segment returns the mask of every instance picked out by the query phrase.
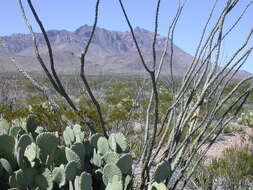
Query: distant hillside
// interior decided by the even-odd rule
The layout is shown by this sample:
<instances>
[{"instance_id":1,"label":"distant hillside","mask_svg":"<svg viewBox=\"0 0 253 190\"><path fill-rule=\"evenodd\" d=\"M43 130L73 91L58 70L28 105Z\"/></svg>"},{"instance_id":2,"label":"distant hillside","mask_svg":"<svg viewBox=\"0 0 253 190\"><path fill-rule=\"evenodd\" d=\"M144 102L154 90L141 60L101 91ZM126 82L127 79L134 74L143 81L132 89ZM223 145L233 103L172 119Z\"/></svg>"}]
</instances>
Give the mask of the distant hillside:
<instances>
[{"instance_id":1,"label":"distant hillside","mask_svg":"<svg viewBox=\"0 0 253 190\"><path fill-rule=\"evenodd\" d=\"M91 74L110 73L134 73L145 72L138 56L130 33L126 32L112 31L97 27L94 38L91 44L86 61L86 71ZM91 31L91 26L85 25L72 32L65 30L52 30L48 31L48 36L52 44L58 72L65 74L71 74L79 71L80 63L79 57L81 52L87 41ZM4 36L3 39L8 46L10 51L16 56L17 62L21 64L26 71L33 72L42 72L42 70L36 59L35 59L31 36L30 34L15 34L8 36ZM136 36L147 63L151 63L152 59L152 54L151 50L153 37L153 33L147 30L137 27L134 30ZM185 52L174 44L174 60L173 62L175 75L182 75L192 61L192 56ZM0 72L15 72L16 69L3 52L3 51L0 47ZM45 43L41 34L37 33L36 35L42 57L48 62L47 49ZM158 58L159 58L164 47L166 38L158 35L157 44L157 48ZM168 59L170 52L168 52L166 64L164 64L163 73L167 73L169 68ZM247 72L241 72L240 75L247 75Z\"/></svg>"}]
</instances>

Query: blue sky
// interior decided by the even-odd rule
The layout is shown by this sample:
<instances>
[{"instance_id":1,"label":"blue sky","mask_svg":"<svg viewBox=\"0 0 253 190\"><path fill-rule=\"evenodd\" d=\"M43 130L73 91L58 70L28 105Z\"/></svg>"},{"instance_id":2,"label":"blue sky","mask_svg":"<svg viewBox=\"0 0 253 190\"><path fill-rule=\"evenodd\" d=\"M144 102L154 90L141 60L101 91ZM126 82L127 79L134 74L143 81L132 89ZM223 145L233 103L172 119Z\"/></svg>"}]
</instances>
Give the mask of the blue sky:
<instances>
[{"instance_id":1,"label":"blue sky","mask_svg":"<svg viewBox=\"0 0 253 190\"><path fill-rule=\"evenodd\" d=\"M35 6L47 30L52 29L61 29L74 30L80 26L86 24L92 24L93 20L95 0L39 0L33 0ZM175 44L190 54L194 54L202 28L210 10L214 0L188 0L188 2L181 17L176 30L175 40ZM17 2L17 0L5 0L1 2L0 15L0 25L1 23L0 36L16 33L26 33L28 32L21 17ZM154 13L156 4L156 0L124 0L128 12L131 20L134 26L138 26L150 30L154 30ZM98 26L113 30L124 31L129 30L125 22L117 0L101 0L101 6ZM252 5L239 25L224 43L224 49L222 52L222 60L226 60L231 54L244 41L245 37L253 26L253 7ZM162 6L160 14L159 34L165 35L170 21L176 10L177 0L172 1L162 0ZM241 0L234 11L231 13L226 21L226 25L230 26L243 9L244 7L250 0ZM243 69L253 72L253 56L251 55ZM221 9L224 4L225 0L219 0L217 10L214 15L217 16L217 12ZM39 31L34 22L32 22L36 31ZM251 40L249 46L253 46L253 40Z\"/></svg>"}]
</instances>

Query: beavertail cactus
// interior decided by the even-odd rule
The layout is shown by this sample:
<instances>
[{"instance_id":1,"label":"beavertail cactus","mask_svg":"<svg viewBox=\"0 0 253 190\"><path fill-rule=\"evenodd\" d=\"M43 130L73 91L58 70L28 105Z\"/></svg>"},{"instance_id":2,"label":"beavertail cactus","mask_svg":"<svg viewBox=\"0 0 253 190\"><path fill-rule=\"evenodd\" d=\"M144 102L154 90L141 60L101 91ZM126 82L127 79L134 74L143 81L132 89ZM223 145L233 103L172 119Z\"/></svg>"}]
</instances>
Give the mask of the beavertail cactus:
<instances>
[{"instance_id":1,"label":"beavertail cactus","mask_svg":"<svg viewBox=\"0 0 253 190\"><path fill-rule=\"evenodd\" d=\"M154 177L154 181L160 183L167 179L171 174L171 167L169 162L164 161L160 163L159 163L155 171Z\"/></svg>"},{"instance_id":2,"label":"beavertail cactus","mask_svg":"<svg viewBox=\"0 0 253 190\"><path fill-rule=\"evenodd\" d=\"M152 189L161 190L167 190L167 187L164 185L166 184L160 183L155 182L153 183L148 186L148 190L154 190Z\"/></svg>"},{"instance_id":3,"label":"beavertail cactus","mask_svg":"<svg viewBox=\"0 0 253 190\"><path fill-rule=\"evenodd\" d=\"M53 178L53 181L59 185L59 187L63 187L65 185L66 181L66 177L64 169L64 165L63 164L59 166L61 167L55 167L53 170L52 174Z\"/></svg>"},{"instance_id":4,"label":"beavertail cactus","mask_svg":"<svg viewBox=\"0 0 253 190\"><path fill-rule=\"evenodd\" d=\"M119 176L114 175L111 182L110 181L106 187L106 190L124 190L123 187L123 183L121 179L122 178L117 177Z\"/></svg>"},{"instance_id":5,"label":"beavertail cactus","mask_svg":"<svg viewBox=\"0 0 253 190\"><path fill-rule=\"evenodd\" d=\"M10 129L10 125L8 121L4 119L1 119L0 122L0 135L7 134L8 134Z\"/></svg>"},{"instance_id":6,"label":"beavertail cactus","mask_svg":"<svg viewBox=\"0 0 253 190\"><path fill-rule=\"evenodd\" d=\"M107 139L104 137L100 137L97 142L97 149L99 154L102 155L103 155L110 151L109 145Z\"/></svg>"},{"instance_id":7,"label":"beavertail cactus","mask_svg":"<svg viewBox=\"0 0 253 190\"><path fill-rule=\"evenodd\" d=\"M119 158L119 159L116 164L120 169L123 174L127 174L131 175L132 171L132 162L133 164L132 156L129 154L125 154L123 155Z\"/></svg>"},{"instance_id":8,"label":"beavertail cactus","mask_svg":"<svg viewBox=\"0 0 253 190\"><path fill-rule=\"evenodd\" d=\"M67 180L71 181L75 179L75 178L78 174L78 165L77 165L76 161L70 161L66 166L64 172Z\"/></svg>"},{"instance_id":9,"label":"beavertail cactus","mask_svg":"<svg viewBox=\"0 0 253 190\"><path fill-rule=\"evenodd\" d=\"M31 168L25 168L27 169L21 170L21 169L17 171L15 175L16 181L18 185L24 188L26 188L34 186L36 173L37 173L35 169Z\"/></svg>"},{"instance_id":10,"label":"beavertail cactus","mask_svg":"<svg viewBox=\"0 0 253 190\"><path fill-rule=\"evenodd\" d=\"M125 136L121 133L114 133L116 134L111 134L109 137L109 144L111 148L114 152L121 153L126 151L127 149L127 142Z\"/></svg>"},{"instance_id":11,"label":"beavertail cactus","mask_svg":"<svg viewBox=\"0 0 253 190\"><path fill-rule=\"evenodd\" d=\"M9 175L12 175L13 174L13 170L11 165L10 164L6 159L2 158L1 160L0 158L0 164L6 171Z\"/></svg>"},{"instance_id":12,"label":"beavertail cactus","mask_svg":"<svg viewBox=\"0 0 253 190\"><path fill-rule=\"evenodd\" d=\"M44 132L46 133L42 133L38 135L36 139L36 143L39 147L41 149L46 152L46 153L50 155L50 154L56 150L58 143L58 139L54 134L49 132Z\"/></svg>"},{"instance_id":13,"label":"beavertail cactus","mask_svg":"<svg viewBox=\"0 0 253 190\"><path fill-rule=\"evenodd\" d=\"M118 154L114 152L108 152L103 156L102 160L103 159L106 164L112 163L116 163L119 159L120 158Z\"/></svg>"},{"instance_id":14,"label":"beavertail cactus","mask_svg":"<svg viewBox=\"0 0 253 190\"><path fill-rule=\"evenodd\" d=\"M106 164L104 168L103 169L103 180L105 185L107 185L107 184L112 182L113 176L117 176L120 180L122 178L122 174L121 170L116 166L118 165L112 164Z\"/></svg>"},{"instance_id":15,"label":"beavertail cactus","mask_svg":"<svg viewBox=\"0 0 253 190\"><path fill-rule=\"evenodd\" d=\"M49 171L51 170L45 169L42 174L36 175L35 179L35 183L38 185L39 189L48 190L53 190L53 180L52 173Z\"/></svg>"},{"instance_id":16,"label":"beavertail cactus","mask_svg":"<svg viewBox=\"0 0 253 190\"><path fill-rule=\"evenodd\" d=\"M101 167L102 165L102 157L97 153L95 149L94 148L93 156L91 162L93 164L98 167Z\"/></svg>"},{"instance_id":17,"label":"beavertail cactus","mask_svg":"<svg viewBox=\"0 0 253 190\"><path fill-rule=\"evenodd\" d=\"M99 138L103 136L102 135L97 133L97 134L92 135L90 139L90 143L93 148L97 148L97 143Z\"/></svg>"},{"instance_id":18,"label":"beavertail cactus","mask_svg":"<svg viewBox=\"0 0 253 190\"><path fill-rule=\"evenodd\" d=\"M36 144L35 143L31 143L33 144L28 145L25 150L24 155L29 161L32 167L33 165L34 167L35 162L34 162L37 156L37 150L38 148Z\"/></svg>"},{"instance_id":19,"label":"beavertail cactus","mask_svg":"<svg viewBox=\"0 0 253 190\"><path fill-rule=\"evenodd\" d=\"M22 129L20 127L16 126L13 126L10 128L9 135L15 137L13 138L17 138L19 134Z\"/></svg>"},{"instance_id":20,"label":"beavertail cactus","mask_svg":"<svg viewBox=\"0 0 253 190\"><path fill-rule=\"evenodd\" d=\"M23 134L19 139L18 143L17 144L17 149L20 148L22 152L24 152L27 146L31 144L32 142L32 141L31 137L27 134Z\"/></svg>"},{"instance_id":21,"label":"beavertail cactus","mask_svg":"<svg viewBox=\"0 0 253 190\"><path fill-rule=\"evenodd\" d=\"M71 149L67 147L65 149L65 154L68 162L75 161L77 165L78 168L81 169L83 164L82 163L82 162L79 156L76 152Z\"/></svg>"},{"instance_id":22,"label":"beavertail cactus","mask_svg":"<svg viewBox=\"0 0 253 190\"><path fill-rule=\"evenodd\" d=\"M92 190L92 178L90 174L86 172L83 172L81 175L76 177L75 182L75 190Z\"/></svg>"},{"instance_id":23,"label":"beavertail cactus","mask_svg":"<svg viewBox=\"0 0 253 190\"><path fill-rule=\"evenodd\" d=\"M75 136L73 131L71 127L66 127L66 128L63 133L63 135L64 141L67 146L69 146L73 143L75 142Z\"/></svg>"},{"instance_id":24,"label":"beavertail cactus","mask_svg":"<svg viewBox=\"0 0 253 190\"><path fill-rule=\"evenodd\" d=\"M82 127L79 125L77 124L73 126L73 130L76 140L76 142L83 142L84 140L84 134L82 130Z\"/></svg>"}]
</instances>

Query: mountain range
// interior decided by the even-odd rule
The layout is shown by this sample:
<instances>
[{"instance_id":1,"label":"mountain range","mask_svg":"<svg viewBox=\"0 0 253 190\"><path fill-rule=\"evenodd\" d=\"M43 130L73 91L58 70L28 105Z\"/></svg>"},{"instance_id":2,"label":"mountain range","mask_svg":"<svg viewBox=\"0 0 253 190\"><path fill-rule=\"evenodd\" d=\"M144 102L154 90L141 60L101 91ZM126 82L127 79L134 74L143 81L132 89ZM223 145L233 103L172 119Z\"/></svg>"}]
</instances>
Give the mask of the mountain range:
<instances>
[{"instance_id":1,"label":"mountain range","mask_svg":"<svg viewBox=\"0 0 253 190\"><path fill-rule=\"evenodd\" d=\"M138 55L130 32L112 31L97 27L96 31L86 58L85 71L89 74L102 74L116 73L135 74L145 72ZM88 39L92 29L92 26L84 25L74 31L62 30L49 30L47 33L52 46L57 71L62 74L71 74L78 73L80 68L80 55ZM32 43L32 38L30 34L14 34L9 36L3 36L2 39L8 47L9 51L15 58L17 63L28 72L34 72L38 73L42 72L41 67L35 57L34 49ZM152 64L152 50L153 32L137 27L133 30L141 50L148 65ZM192 60L192 56L173 44L174 49L173 68L175 75L181 75L186 71ZM0 48L0 73L12 72L16 72L17 70L1 47ZM36 33L37 41L41 55L47 64L49 62L46 45L41 33ZM157 46L157 58L159 59L165 46L166 38L158 34L156 48ZM162 71L164 75L169 72L169 61L170 51L168 51ZM238 76L244 76L250 74L244 71L240 71Z\"/></svg>"}]
</instances>

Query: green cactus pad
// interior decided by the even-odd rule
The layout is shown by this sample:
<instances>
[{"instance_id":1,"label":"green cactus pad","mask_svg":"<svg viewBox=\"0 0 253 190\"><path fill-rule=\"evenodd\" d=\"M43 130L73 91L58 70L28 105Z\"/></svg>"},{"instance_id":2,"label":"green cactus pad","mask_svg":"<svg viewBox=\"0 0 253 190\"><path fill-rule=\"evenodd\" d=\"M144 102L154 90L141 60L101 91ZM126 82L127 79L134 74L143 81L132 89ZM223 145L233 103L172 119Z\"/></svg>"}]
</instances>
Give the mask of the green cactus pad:
<instances>
[{"instance_id":1,"label":"green cactus pad","mask_svg":"<svg viewBox=\"0 0 253 190\"><path fill-rule=\"evenodd\" d=\"M85 158L86 160L90 160L93 154L93 149L89 141L87 140L86 139L83 143L85 152Z\"/></svg>"},{"instance_id":2,"label":"green cactus pad","mask_svg":"<svg viewBox=\"0 0 253 190\"><path fill-rule=\"evenodd\" d=\"M76 143L71 146L71 150L72 150L78 155L80 160L81 160L82 164L84 161L85 156L85 152L84 145L82 143L78 142Z\"/></svg>"},{"instance_id":3,"label":"green cactus pad","mask_svg":"<svg viewBox=\"0 0 253 190\"><path fill-rule=\"evenodd\" d=\"M16 188L20 189L22 187L18 185L15 177L15 174L11 176L9 176L9 181L8 179L10 187L11 188Z\"/></svg>"},{"instance_id":4,"label":"green cactus pad","mask_svg":"<svg viewBox=\"0 0 253 190\"><path fill-rule=\"evenodd\" d=\"M0 158L0 164L6 171L9 175L12 175L13 174L13 170L10 164L6 159L2 158L1 160Z\"/></svg>"},{"instance_id":5,"label":"green cactus pad","mask_svg":"<svg viewBox=\"0 0 253 190\"><path fill-rule=\"evenodd\" d=\"M78 174L78 166L76 162L77 161L70 161L66 166L64 171L65 173L66 179L69 180L74 180L75 178Z\"/></svg>"},{"instance_id":6,"label":"green cactus pad","mask_svg":"<svg viewBox=\"0 0 253 190\"><path fill-rule=\"evenodd\" d=\"M104 137L100 137L97 142L97 149L99 154L102 155L103 155L110 151L109 145L107 139Z\"/></svg>"},{"instance_id":7,"label":"green cactus pad","mask_svg":"<svg viewBox=\"0 0 253 190\"><path fill-rule=\"evenodd\" d=\"M35 143L31 143L33 144L28 145L25 150L24 155L30 162L32 166L35 164L33 163L36 158L37 154L37 150L38 148L36 144Z\"/></svg>"},{"instance_id":8,"label":"green cactus pad","mask_svg":"<svg viewBox=\"0 0 253 190\"><path fill-rule=\"evenodd\" d=\"M101 167L102 163L102 158L96 151L96 149L94 149L93 156L91 160L91 163L98 167Z\"/></svg>"},{"instance_id":9,"label":"green cactus pad","mask_svg":"<svg viewBox=\"0 0 253 190\"><path fill-rule=\"evenodd\" d=\"M74 181L74 189L79 190L81 190L81 187L80 176L76 176L75 180Z\"/></svg>"},{"instance_id":10,"label":"green cactus pad","mask_svg":"<svg viewBox=\"0 0 253 190\"><path fill-rule=\"evenodd\" d=\"M29 164L26 160L24 156L24 152L20 149L22 148L18 148L17 153L17 159L18 167L19 165L20 169L23 169L29 167L30 167L30 165L35 165L31 163L32 164Z\"/></svg>"},{"instance_id":11,"label":"green cactus pad","mask_svg":"<svg viewBox=\"0 0 253 190\"><path fill-rule=\"evenodd\" d=\"M65 153L65 147L63 146L58 146L55 151L54 154L54 161L55 165L59 165L63 164L66 165L67 163L67 161Z\"/></svg>"},{"instance_id":12,"label":"green cactus pad","mask_svg":"<svg viewBox=\"0 0 253 190\"><path fill-rule=\"evenodd\" d=\"M54 168L52 173L53 179L54 182L60 185L59 186L59 187L63 187L64 186L66 181L66 177L64 169L64 165L63 164L59 167Z\"/></svg>"},{"instance_id":13,"label":"green cactus pad","mask_svg":"<svg viewBox=\"0 0 253 190\"><path fill-rule=\"evenodd\" d=\"M132 172L132 166L133 160L131 154L125 154L121 156L117 162L116 165L119 167L123 174L131 174Z\"/></svg>"},{"instance_id":14,"label":"green cactus pad","mask_svg":"<svg viewBox=\"0 0 253 190\"><path fill-rule=\"evenodd\" d=\"M99 138L103 136L102 135L97 133L97 134L92 135L90 139L90 143L92 147L97 148L97 143Z\"/></svg>"},{"instance_id":15,"label":"green cactus pad","mask_svg":"<svg viewBox=\"0 0 253 190\"><path fill-rule=\"evenodd\" d=\"M71 127L66 127L63 133L63 135L64 141L67 146L69 146L73 143L75 142L75 136L73 131Z\"/></svg>"},{"instance_id":16,"label":"green cactus pad","mask_svg":"<svg viewBox=\"0 0 253 190\"><path fill-rule=\"evenodd\" d=\"M123 183L121 179L122 178L117 177L119 176L114 175L112 181L113 182L108 183L107 188L106 186L106 190L123 190Z\"/></svg>"},{"instance_id":17,"label":"green cactus pad","mask_svg":"<svg viewBox=\"0 0 253 190\"><path fill-rule=\"evenodd\" d=\"M90 174L86 172L83 172L80 176L79 181L80 179L80 188L81 186L80 190L92 190L92 178Z\"/></svg>"},{"instance_id":18,"label":"green cactus pad","mask_svg":"<svg viewBox=\"0 0 253 190\"><path fill-rule=\"evenodd\" d=\"M32 141L31 137L27 134L23 134L19 139L18 143L17 144L17 148L18 148L22 149L20 150L24 152L27 146L31 144L32 142Z\"/></svg>"},{"instance_id":19,"label":"green cactus pad","mask_svg":"<svg viewBox=\"0 0 253 190\"><path fill-rule=\"evenodd\" d=\"M83 142L84 140L84 134L82 130L82 127L79 125L77 124L73 126L73 131L76 138L76 142Z\"/></svg>"},{"instance_id":20,"label":"green cactus pad","mask_svg":"<svg viewBox=\"0 0 253 190\"><path fill-rule=\"evenodd\" d=\"M53 188L53 180L51 172L47 169L45 169L43 173L39 175L36 175L35 179L35 183L37 184L40 189L45 190L52 190Z\"/></svg>"},{"instance_id":21,"label":"green cactus pad","mask_svg":"<svg viewBox=\"0 0 253 190\"><path fill-rule=\"evenodd\" d=\"M120 178L122 177L122 173L120 169L114 164L106 164L104 168L103 169L103 181L106 186L109 183L111 183L114 175L118 176Z\"/></svg>"},{"instance_id":22,"label":"green cactus pad","mask_svg":"<svg viewBox=\"0 0 253 190\"><path fill-rule=\"evenodd\" d=\"M124 184L124 190L127 190L132 189L131 182L132 182L132 178L128 175L125 177Z\"/></svg>"},{"instance_id":23,"label":"green cactus pad","mask_svg":"<svg viewBox=\"0 0 253 190\"><path fill-rule=\"evenodd\" d=\"M7 135L0 135L0 152L2 156L7 156L11 155L14 151L15 145L15 141L14 137Z\"/></svg>"},{"instance_id":24,"label":"green cactus pad","mask_svg":"<svg viewBox=\"0 0 253 190\"><path fill-rule=\"evenodd\" d=\"M169 162L164 161L160 163L159 163L155 171L154 177L154 181L160 183L167 179L171 174L171 167Z\"/></svg>"},{"instance_id":25,"label":"green cactus pad","mask_svg":"<svg viewBox=\"0 0 253 190\"><path fill-rule=\"evenodd\" d=\"M58 142L58 138L53 134L49 132L44 132L46 133L42 133L38 135L36 139L36 143L39 147L40 148L48 154L50 154L55 151L56 147L57 149Z\"/></svg>"},{"instance_id":26,"label":"green cactus pad","mask_svg":"<svg viewBox=\"0 0 253 190\"><path fill-rule=\"evenodd\" d=\"M148 190L153 190L155 188L157 190L167 190L167 188L165 184L161 183L154 182L153 184L152 182L152 184L148 186Z\"/></svg>"},{"instance_id":27,"label":"green cactus pad","mask_svg":"<svg viewBox=\"0 0 253 190\"><path fill-rule=\"evenodd\" d=\"M92 190L92 179L90 174L86 172L83 172L80 176L76 176L74 184L75 184L75 190Z\"/></svg>"},{"instance_id":28,"label":"green cactus pad","mask_svg":"<svg viewBox=\"0 0 253 190\"><path fill-rule=\"evenodd\" d=\"M1 119L0 122L0 135L7 134L8 134L10 129L10 125L7 120L3 119Z\"/></svg>"},{"instance_id":29,"label":"green cactus pad","mask_svg":"<svg viewBox=\"0 0 253 190\"><path fill-rule=\"evenodd\" d=\"M111 134L109 137L109 144L112 149L116 152L121 153L126 151L127 149L127 142L125 136L121 133L114 133L116 134Z\"/></svg>"},{"instance_id":30,"label":"green cactus pad","mask_svg":"<svg viewBox=\"0 0 253 190\"><path fill-rule=\"evenodd\" d=\"M33 186L33 185L35 181L36 170L32 168L24 168L26 169L22 170L21 169L16 172L15 177L18 184L23 187L29 187Z\"/></svg>"},{"instance_id":31,"label":"green cactus pad","mask_svg":"<svg viewBox=\"0 0 253 190\"><path fill-rule=\"evenodd\" d=\"M75 161L77 164L79 169L83 168L82 167L82 163L80 158L79 155L69 148L67 146L65 149L65 154L68 162Z\"/></svg>"},{"instance_id":32,"label":"green cactus pad","mask_svg":"<svg viewBox=\"0 0 253 190\"><path fill-rule=\"evenodd\" d=\"M105 163L117 163L117 162L119 159L119 155L117 153L113 152L109 152L105 154L102 159L103 159Z\"/></svg>"},{"instance_id":33,"label":"green cactus pad","mask_svg":"<svg viewBox=\"0 0 253 190\"><path fill-rule=\"evenodd\" d=\"M14 137L15 139L17 137L21 130L21 128L17 126L13 126L10 128L9 135Z\"/></svg>"},{"instance_id":34,"label":"green cactus pad","mask_svg":"<svg viewBox=\"0 0 253 190\"><path fill-rule=\"evenodd\" d=\"M111 134L109 137L108 142L111 149L116 152L117 146L115 135L116 134Z\"/></svg>"}]
</instances>

